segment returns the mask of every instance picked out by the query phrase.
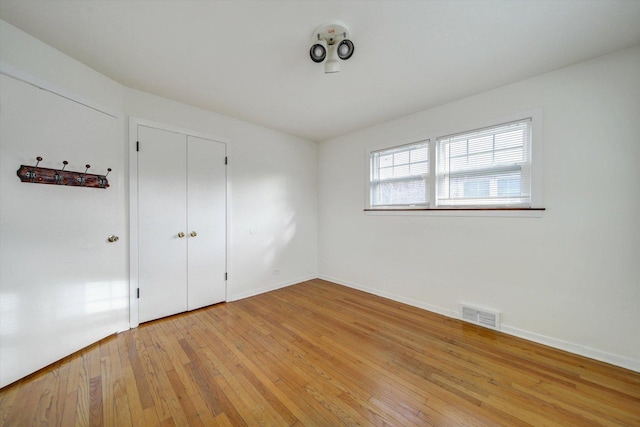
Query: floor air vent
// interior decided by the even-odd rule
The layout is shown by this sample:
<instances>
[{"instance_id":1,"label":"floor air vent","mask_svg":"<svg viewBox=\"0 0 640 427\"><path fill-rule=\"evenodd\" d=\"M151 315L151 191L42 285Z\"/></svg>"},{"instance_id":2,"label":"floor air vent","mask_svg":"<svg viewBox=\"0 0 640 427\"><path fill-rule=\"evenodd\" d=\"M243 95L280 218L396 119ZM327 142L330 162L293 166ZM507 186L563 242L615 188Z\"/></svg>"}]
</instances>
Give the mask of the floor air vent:
<instances>
[{"instance_id":1,"label":"floor air vent","mask_svg":"<svg viewBox=\"0 0 640 427\"><path fill-rule=\"evenodd\" d=\"M496 311L478 308L464 304L460 304L460 311L462 320L492 329L499 330L500 324L500 313Z\"/></svg>"}]
</instances>

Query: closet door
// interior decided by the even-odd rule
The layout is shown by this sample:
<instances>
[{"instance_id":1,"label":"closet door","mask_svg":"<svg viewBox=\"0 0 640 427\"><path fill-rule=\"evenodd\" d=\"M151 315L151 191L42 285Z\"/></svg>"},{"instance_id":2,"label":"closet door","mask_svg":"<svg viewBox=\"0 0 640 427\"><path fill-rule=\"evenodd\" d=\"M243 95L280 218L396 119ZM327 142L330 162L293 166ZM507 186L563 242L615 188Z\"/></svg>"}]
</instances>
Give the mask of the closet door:
<instances>
[{"instance_id":1,"label":"closet door","mask_svg":"<svg viewBox=\"0 0 640 427\"><path fill-rule=\"evenodd\" d=\"M188 136L187 150L188 154L188 180L187 184L188 192L188 309L191 310L220 302L225 300L226 240L226 193L225 144L196 137Z\"/></svg>"},{"instance_id":2,"label":"closet door","mask_svg":"<svg viewBox=\"0 0 640 427\"><path fill-rule=\"evenodd\" d=\"M138 125L139 150L138 155L138 239L139 245L138 258L139 274L138 278L140 295L139 304L139 321L143 322L186 311L187 307L187 189L186 135Z\"/></svg>"}]
</instances>

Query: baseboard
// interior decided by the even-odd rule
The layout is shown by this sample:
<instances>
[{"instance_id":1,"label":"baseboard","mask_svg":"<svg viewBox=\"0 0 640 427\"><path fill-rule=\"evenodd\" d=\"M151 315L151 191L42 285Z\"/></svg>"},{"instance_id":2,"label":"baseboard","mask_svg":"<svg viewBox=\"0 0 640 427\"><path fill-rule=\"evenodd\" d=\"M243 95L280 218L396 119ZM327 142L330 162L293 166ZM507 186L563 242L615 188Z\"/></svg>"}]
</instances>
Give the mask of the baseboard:
<instances>
[{"instance_id":1,"label":"baseboard","mask_svg":"<svg viewBox=\"0 0 640 427\"><path fill-rule=\"evenodd\" d=\"M264 287L241 293L232 295L227 298L227 302L235 301L254 296L279 289L296 284L317 278L317 274L307 276L303 277L278 283Z\"/></svg>"},{"instance_id":2,"label":"baseboard","mask_svg":"<svg viewBox=\"0 0 640 427\"><path fill-rule=\"evenodd\" d=\"M637 372L640 372L640 361L606 352L578 344L562 340L536 333L524 330L503 324L500 329L501 332L554 348L562 350L592 359L607 363Z\"/></svg>"},{"instance_id":3,"label":"baseboard","mask_svg":"<svg viewBox=\"0 0 640 427\"><path fill-rule=\"evenodd\" d=\"M524 330L508 325L502 324L500 328L500 332L528 340L540 344L617 366L634 371L640 372L640 360L637 360L613 354L578 344L550 337L533 332ZM318 278L375 295L423 309L434 313L457 319L461 318L457 311L427 304L423 302L391 293L372 288L356 283L325 275L320 274Z\"/></svg>"}]
</instances>

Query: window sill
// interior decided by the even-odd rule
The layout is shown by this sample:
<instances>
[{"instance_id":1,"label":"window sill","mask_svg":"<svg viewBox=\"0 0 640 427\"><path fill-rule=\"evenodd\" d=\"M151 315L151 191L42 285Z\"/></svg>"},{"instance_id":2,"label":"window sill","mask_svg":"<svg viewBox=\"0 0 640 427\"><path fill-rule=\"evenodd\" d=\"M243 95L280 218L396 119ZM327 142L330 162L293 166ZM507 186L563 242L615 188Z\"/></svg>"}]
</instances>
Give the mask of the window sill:
<instances>
[{"instance_id":1,"label":"window sill","mask_svg":"<svg viewBox=\"0 0 640 427\"><path fill-rule=\"evenodd\" d=\"M546 208L492 208L488 207L484 208L479 208L385 208L381 209L373 208L368 208L364 209L365 215L371 215L375 216L380 215L431 216L447 216L470 217L523 217L538 218L542 217Z\"/></svg>"}]
</instances>

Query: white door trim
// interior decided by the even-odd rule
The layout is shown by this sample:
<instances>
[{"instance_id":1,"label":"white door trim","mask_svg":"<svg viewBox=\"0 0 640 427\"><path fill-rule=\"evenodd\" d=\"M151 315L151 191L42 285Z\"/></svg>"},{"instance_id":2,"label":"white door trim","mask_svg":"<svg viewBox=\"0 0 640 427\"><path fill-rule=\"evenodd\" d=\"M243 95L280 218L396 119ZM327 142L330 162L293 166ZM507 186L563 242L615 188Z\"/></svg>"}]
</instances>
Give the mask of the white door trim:
<instances>
[{"instance_id":1,"label":"white door trim","mask_svg":"<svg viewBox=\"0 0 640 427\"><path fill-rule=\"evenodd\" d=\"M232 140L200 132L129 116L129 202L130 266L129 270L130 276L130 327L135 329L139 324L138 301L137 292L139 285L138 277L139 273L139 266L138 253L139 249L138 232L138 179L137 148L138 126L144 126L210 140L225 144L227 156L229 156L231 141ZM229 168L227 168L225 177L227 190L226 195L225 223L226 235L226 270L229 271L229 254L230 236L229 227L230 195ZM228 287L230 282L228 279L225 296L225 302L228 298Z\"/></svg>"}]
</instances>

